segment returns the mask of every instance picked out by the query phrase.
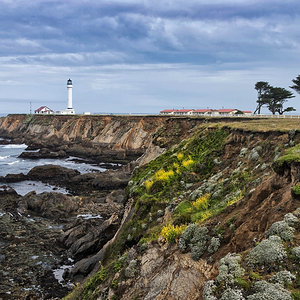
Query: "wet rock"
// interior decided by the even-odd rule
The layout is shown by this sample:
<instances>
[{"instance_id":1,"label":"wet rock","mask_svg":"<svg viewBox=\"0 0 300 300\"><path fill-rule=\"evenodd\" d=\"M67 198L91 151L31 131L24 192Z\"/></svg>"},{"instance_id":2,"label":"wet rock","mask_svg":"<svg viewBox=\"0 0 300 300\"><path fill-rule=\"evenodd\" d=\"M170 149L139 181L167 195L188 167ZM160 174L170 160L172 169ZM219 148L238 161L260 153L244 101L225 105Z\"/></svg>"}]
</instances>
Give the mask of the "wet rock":
<instances>
[{"instance_id":1,"label":"wet rock","mask_svg":"<svg viewBox=\"0 0 300 300\"><path fill-rule=\"evenodd\" d=\"M78 209L79 205L75 198L59 193L53 192L49 192L51 193L46 192L39 194L34 193L36 192L30 192L24 196L20 204L19 204L23 209L26 208L39 214L45 217L54 218L67 217Z\"/></svg>"},{"instance_id":2,"label":"wet rock","mask_svg":"<svg viewBox=\"0 0 300 300\"><path fill-rule=\"evenodd\" d=\"M0 185L0 194L1 196L10 195L17 195L16 191L12 188L6 185L2 185L1 187ZM4 203L4 199L1 199L1 201L2 203L3 201ZM3 203L2 204L3 207Z\"/></svg>"},{"instance_id":3,"label":"wet rock","mask_svg":"<svg viewBox=\"0 0 300 300\"><path fill-rule=\"evenodd\" d=\"M27 176L22 173L18 173L20 174L7 174L2 180L2 181L7 183L18 182L25 180L26 180Z\"/></svg>"},{"instance_id":4,"label":"wet rock","mask_svg":"<svg viewBox=\"0 0 300 300\"><path fill-rule=\"evenodd\" d=\"M69 180L75 176L80 174L80 172L76 170L49 164L51 165L37 166L35 167L29 171L28 176L30 179L35 180L39 180L43 181L59 183L62 181Z\"/></svg>"},{"instance_id":5,"label":"wet rock","mask_svg":"<svg viewBox=\"0 0 300 300\"><path fill-rule=\"evenodd\" d=\"M64 150L60 150L55 152L53 152L46 148L43 148L38 151L39 152L34 152L26 151L22 152L19 156L19 158L35 159L48 158L64 158L68 157L68 156Z\"/></svg>"},{"instance_id":6,"label":"wet rock","mask_svg":"<svg viewBox=\"0 0 300 300\"><path fill-rule=\"evenodd\" d=\"M77 258L81 258L93 253L99 251L104 244L113 237L118 228L120 221L117 215L115 214L108 219L109 220L101 221L90 220L80 224L68 230L64 235L62 239L66 246L70 247L69 251L71 255Z\"/></svg>"},{"instance_id":7,"label":"wet rock","mask_svg":"<svg viewBox=\"0 0 300 300\"><path fill-rule=\"evenodd\" d=\"M105 172L98 174L96 178L92 181L92 185L94 188L101 189L117 189L126 187L128 183L130 176L129 174L121 171L117 171L113 172Z\"/></svg>"},{"instance_id":8,"label":"wet rock","mask_svg":"<svg viewBox=\"0 0 300 300\"><path fill-rule=\"evenodd\" d=\"M114 202L122 204L124 204L125 200L125 191L120 189L119 190L115 190L110 193L106 198L106 202L109 203Z\"/></svg>"}]
</instances>

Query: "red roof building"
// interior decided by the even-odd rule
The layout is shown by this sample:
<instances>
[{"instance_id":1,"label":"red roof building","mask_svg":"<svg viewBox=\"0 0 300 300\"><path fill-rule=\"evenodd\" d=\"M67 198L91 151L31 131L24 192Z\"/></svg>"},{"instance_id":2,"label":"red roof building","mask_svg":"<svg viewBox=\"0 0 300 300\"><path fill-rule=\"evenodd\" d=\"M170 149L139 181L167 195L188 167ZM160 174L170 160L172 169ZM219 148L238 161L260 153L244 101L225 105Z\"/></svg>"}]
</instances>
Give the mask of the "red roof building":
<instances>
[{"instance_id":1,"label":"red roof building","mask_svg":"<svg viewBox=\"0 0 300 300\"><path fill-rule=\"evenodd\" d=\"M181 110L176 110L175 114L180 115L191 115L193 113L193 109L179 109Z\"/></svg>"},{"instance_id":2,"label":"red roof building","mask_svg":"<svg viewBox=\"0 0 300 300\"><path fill-rule=\"evenodd\" d=\"M239 110L235 109L218 109L220 110L216 110L221 114L233 114L237 112Z\"/></svg>"},{"instance_id":3,"label":"red roof building","mask_svg":"<svg viewBox=\"0 0 300 300\"><path fill-rule=\"evenodd\" d=\"M160 111L160 114L173 114L178 110L170 109L167 109Z\"/></svg>"},{"instance_id":4,"label":"red roof building","mask_svg":"<svg viewBox=\"0 0 300 300\"><path fill-rule=\"evenodd\" d=\"M35 114L52 114L55 112L46 106L42 106L40 107L39 108L35 110Z\"/></svg>"}]
</instances>

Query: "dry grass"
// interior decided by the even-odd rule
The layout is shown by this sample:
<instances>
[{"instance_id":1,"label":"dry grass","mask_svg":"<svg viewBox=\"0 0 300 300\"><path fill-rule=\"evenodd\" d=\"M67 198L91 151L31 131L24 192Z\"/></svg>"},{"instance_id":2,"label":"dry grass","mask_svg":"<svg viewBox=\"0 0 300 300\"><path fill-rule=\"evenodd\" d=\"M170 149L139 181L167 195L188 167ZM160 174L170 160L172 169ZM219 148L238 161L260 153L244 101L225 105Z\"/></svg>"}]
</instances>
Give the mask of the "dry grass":
<instances>
[{"instance_id":1,"label":"dry grass","mask_svg":"<svg viewBox=\"0 0 300 300\"><path fill-rule=\"evenodd\" d=\"M223 121L210 123L209 126L216 127L214 126L221 127L225 126L234 129L241 129L247 131L258 131L262 132L273 131L287 132L290 130L296 130L300 131L300 119L255 119L251 120L234 120L226 122Z\"/></svg>"}]
</instances>

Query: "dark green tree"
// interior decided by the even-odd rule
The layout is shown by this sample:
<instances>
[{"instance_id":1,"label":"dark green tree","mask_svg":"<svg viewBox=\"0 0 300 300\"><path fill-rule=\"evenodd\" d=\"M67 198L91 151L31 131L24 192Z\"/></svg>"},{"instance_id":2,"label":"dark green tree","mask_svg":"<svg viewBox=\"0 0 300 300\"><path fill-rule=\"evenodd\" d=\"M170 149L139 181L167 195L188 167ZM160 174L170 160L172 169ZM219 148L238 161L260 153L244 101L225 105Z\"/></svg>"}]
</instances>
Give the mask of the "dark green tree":
<instances>
[{"instance_id":1,"label":"dark green tree","mask_svg":"<svg viewBox=\"0 0 300 300\"><path fill-rule=\"evenodd\" d=\"M258 113L259 115L261 112L261 110L262 106L267 104L267 97L266 97L271 87L268 82L260 81L255 84L255 89L256 89L258 94L257 99L257 106L254 112L254 114Z\"/></svg>"},{"instance_id":2,"label":"dark green tree","mask_svg":"<svg viewBox=\"0 0 300 300\"><path fill-rule=\"evenodd\" d=\"M295 84L289 87L293 89L296 91L296 92L300 94L300 75L298 75L295 80L294 78L292 81L292 82Z\"/></svg>"},{"instance_id":3,"label":"dark green tree","mask_svg":"<svg viewBox=\"0 0 300 300\"><path fill-rule=\"evenodd\" d=\"M292 107L283 108L283 104L289 99L295 97L292 92L289 91L283 88L270 86L269 91L266 93L265 98L267 105L268 108L272 113L274 116L276 112L280 115L281 115L285 112L294 111L296 110Z\"/></svg>"}]
</instances>

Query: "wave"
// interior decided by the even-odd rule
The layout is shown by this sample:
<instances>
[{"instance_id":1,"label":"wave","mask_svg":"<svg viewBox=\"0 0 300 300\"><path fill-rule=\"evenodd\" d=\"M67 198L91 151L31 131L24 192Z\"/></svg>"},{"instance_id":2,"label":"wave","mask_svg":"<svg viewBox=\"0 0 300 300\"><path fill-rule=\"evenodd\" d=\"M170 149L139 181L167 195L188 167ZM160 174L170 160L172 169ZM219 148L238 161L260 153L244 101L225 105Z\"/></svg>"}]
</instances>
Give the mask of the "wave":
<instances>
[{"instance_id":1,"label":"wave","mask_svg":"<svg viewBox=\"0 0 300 300\"><path fill-rule=\"evenodd\" d=\"M17 161L14 161L7 164L9 165L13 165L20 162L19 161L18 159Z\"/></svg>"},{"instance_id":2,"label":"wave","mask_svg":"<svg viewBox=\"0 0 300 300\"><path fill-rule=\"evenodd\" d=\"M0 160L4 160L10 157L10 155L6 156L0 156Z\"/></svg>"},{"instance_id":3,"label":"wave","mask_svg":"<svg viewBox=\"0 0 300 300\"><path fill-rule=\"evenodd\" d=\"M28 146L25 144L12 144L8 145L4 145L3 148L7 149L16 148L25 148Z\"/></svg>"}]
</instances>

